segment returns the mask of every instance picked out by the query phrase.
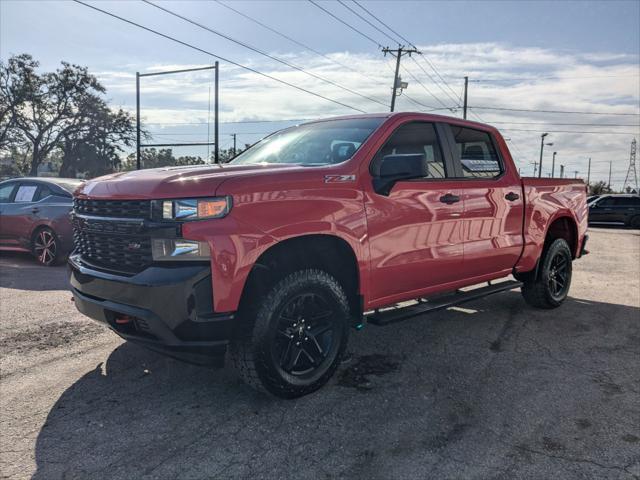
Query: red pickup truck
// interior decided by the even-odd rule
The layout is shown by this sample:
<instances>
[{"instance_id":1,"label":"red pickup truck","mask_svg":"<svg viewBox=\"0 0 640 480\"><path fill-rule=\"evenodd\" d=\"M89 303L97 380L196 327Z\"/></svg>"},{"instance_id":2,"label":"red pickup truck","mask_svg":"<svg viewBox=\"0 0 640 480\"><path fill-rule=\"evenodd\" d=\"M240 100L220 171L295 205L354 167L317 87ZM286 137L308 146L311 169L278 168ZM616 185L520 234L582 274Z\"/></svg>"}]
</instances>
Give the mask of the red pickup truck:
<instances>
[{"instance_id":1,"label":"red pickup truck","mask_svg":"<svg viewBox=\"0 0 640 480\"><path fill-rule=\"evenodd\" d=\"M75 249L70 258L71 284L76 306L84 314L106 324L123 338L191 362L219 361L226 353L245 381L274 395L290 398L307 394L323 386L335 371L344 352L351 327L360 328L366 323L384 324L519 286L527 303L540 308L556 308L566 298L571 282L572 261L586 252L587 207L585 185L580 180L520 178L504 139L494 127L449 117L412 113L400 113L342 117L303 124L271 134L226 164L167 168L117 173L85 183L75 194L73 215Z\"/></svg>"}]
</instances>

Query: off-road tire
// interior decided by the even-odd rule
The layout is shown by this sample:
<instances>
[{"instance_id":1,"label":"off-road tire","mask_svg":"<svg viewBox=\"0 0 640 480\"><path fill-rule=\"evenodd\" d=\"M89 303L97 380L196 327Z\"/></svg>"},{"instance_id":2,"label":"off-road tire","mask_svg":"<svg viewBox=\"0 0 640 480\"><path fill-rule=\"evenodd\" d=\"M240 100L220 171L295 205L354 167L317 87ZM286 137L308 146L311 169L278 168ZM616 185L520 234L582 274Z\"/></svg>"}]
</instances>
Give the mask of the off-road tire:
<instances>
[{"instance_id":1,"label":"off-road tire","mask_svg":"<svg viewBox=\"0 0 640 480\"><path fill-rule=\"evenodd\" d=\"M347 346L349 330L349 309L347 297L343 289L336 279L324 271L311 269L293 272L277 283L260 298L245 299L254 305L239 316L243 327L229 347L229 360L243 381L258 390L283 398L294 398L309 394L319 389L331 378L338 366ZM308 378L299 378L284 371L273 354L273 343L278 335L284 309L297 298L309 294L321 296L334 314L331 315L333 325L331 343L327 356L319 365L316 372Z\"/></svg>"},{"instance_id":2,"label":"off-road tire","mask_svg":"<svg viewBox=\"0 0 640 480\"><path fill-rule=\"evenodd\" d=\"M537 308L550 309L560 306L568 294L570 286L572 274L572 258L571 251L567 242L563 239L556 239L543 250L542 258L536 278L525 280L521 289L522 294L526 302L530 305ZM554 293L552 285L553 282L552 277L554 268L553 264L558 258L564 259L566 271L566 277L564 286L560 292Z\"/></svg>"}]
</instances>

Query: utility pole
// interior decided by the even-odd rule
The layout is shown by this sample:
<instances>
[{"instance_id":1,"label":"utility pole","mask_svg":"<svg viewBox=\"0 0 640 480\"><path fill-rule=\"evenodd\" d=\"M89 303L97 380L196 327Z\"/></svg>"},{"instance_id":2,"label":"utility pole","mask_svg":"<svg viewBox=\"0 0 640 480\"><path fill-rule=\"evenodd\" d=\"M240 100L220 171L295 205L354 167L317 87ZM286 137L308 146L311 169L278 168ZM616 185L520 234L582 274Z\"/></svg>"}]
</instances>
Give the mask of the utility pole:
<instances>
[{"instance_id":1,"label":"utility pole","mask_svg":"<svg viewBox=\"0 0 640 480\"><path fill-rule=\"evenodd\" d=\"M591 157L589 157L588 162L588 166L587 183L587 187L589 186L590 182L590 175L591 161Z\"/></svg>"},{"instance_id":2,"label":"utility pole","mask_svg":"<svg viewBox=\"0 0 640 480\"><path fill-rule=\"evenodd\" d=\"M632 178L635 185L636 192L639 192L638 181L638 177L636 167L636 147L637 143L635 138L631 143L630 160L628 169L623 186L623 192L625 192L627 187L631 182Z\"/></svg>"},{"instance_id":3,"label":"utility pole","mask_svg":"<svg viewBox=\"0 0 640 480\"><path fill-rule=\"evenodd\" d=\"M394 112L395 106L395 102L397 94L398 89L402 90L408 86L407 82L402 82L402 81L399 75L399 71L401 59L402 56L407 54L411 55L413 53L420 53L417 49L413 48L409 49L399 46L396 50L386 47L381 51L386 55L388 53L396 57L396 64L393 87L392 88L392 94L390 110L392 112Z\"/></svg>"},{"instance_id":4,"label":"utility pole","mask_svg":"<svg viewBox=\"0 0 640 480\"><path fill-rule=\"evenodd\" d=\"M468 88L468 76L464 76L464 88L463 109L463 119L467 119L467 108Z\"/></svg>"},{"instance_id":5,"label":"utility pole","mask_svg":"<svg viewBox=\"0 0 640 480\"><path fill-rule=\"evenodd\" d=\"M577 178L577 176L579 172L578 170L574 170L574 178L578 179Z\"/></svg>"},{"instance_id":6,"label":"utility pole","mask_svg":"<svg viewBox=\"0 0 640 480\"><path fill-rule=\"evenodd\" d=\"M535 177L537 172L538 162L531 162L531 163L534 167L533 177Z\"/></svg>"},{"instance_id":7,"label":"utility pole","mask_svg":"<svg viewBox=\"0 0 640 480\"><path fill-rule=\"evenodd\" d=\"M608 187L607 188L610 193L611 191L611 180L612 166L612 162L610 159L609 164L609 168L608 185L607 183Z\"/></svg>"},{"instance_id":8,"label":"utility pole","mask_svg":"<svg viewBox=\"0 0 640 480\"><path fill-rule=\"evenodd\" d=\"M140 116L140 73L136 71L136 139L137 137L136 146L136 169L140 170L141 166L141 162L140 149L141 151L140 142L141 135Z\"/></svg>"},{"instance_id":9,"label":"utility pole","mask_svg":"<svg viewBox=\"0 0 640 480\"><path fill-rule=\"evenodd\" d=\"M543 152L545 144L544 142L545 138L550 134L544 132L541 136L540 158L539 164L538 177L540 178L541 176L542 168ZM547 146L552 146L553 144L551 141L550 143L546 143Z\"/></svg>"},{"instance_id":10,"label":"utility pole","mask_svg":"<svg viewBox=\"0 0 640 480\"><path fill-rule=\"evenodd\" d=\"M237 155L236 154L236 139L237 135L238 134L234 133L230 135L233 137L233 156Z\"/></svg>"},{"instance_id":11,"label":"utility pole","mask_svg":"<svg viewBox=\"0 0 640 480\"><path fill-rule=\"evenodd\" d=\"M555 150L553 153L552 161L552 165L551 178L554 178L555 166L555 161L557 152Z\"/></svg>"},{"instance_id":12,"label":"utility pole","mask_svg":"<svg viewBox=\"0 0 640 480\"><path fill-rule=\"evenodd\" d=\"M560 165L560 178L564 178L564 171L565 167L564 165Z\"/></svg>"}]
</instances>

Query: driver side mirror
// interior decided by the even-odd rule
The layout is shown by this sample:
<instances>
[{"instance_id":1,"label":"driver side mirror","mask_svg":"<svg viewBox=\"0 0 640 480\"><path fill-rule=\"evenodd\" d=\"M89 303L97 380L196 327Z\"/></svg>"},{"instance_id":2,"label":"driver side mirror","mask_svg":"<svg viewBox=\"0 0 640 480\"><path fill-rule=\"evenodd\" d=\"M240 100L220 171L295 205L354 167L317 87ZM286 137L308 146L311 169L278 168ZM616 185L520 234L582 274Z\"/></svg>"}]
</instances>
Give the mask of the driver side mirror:
<instances>
[{"instance_id":1,"label":"driver side mirror","mask_svg":"<svg viewBox=\"0 0 640 480\"><path fill-rule=\"evenodd\" d=\"M424 154L392 154L384 156L378 161L374 163L372 172L374 176L373 183L374 190L378 193L382 195L388 196L392 188L397 181L414 179L426 177L429 175L428 165Z\"/></svg>"}]
</instances>

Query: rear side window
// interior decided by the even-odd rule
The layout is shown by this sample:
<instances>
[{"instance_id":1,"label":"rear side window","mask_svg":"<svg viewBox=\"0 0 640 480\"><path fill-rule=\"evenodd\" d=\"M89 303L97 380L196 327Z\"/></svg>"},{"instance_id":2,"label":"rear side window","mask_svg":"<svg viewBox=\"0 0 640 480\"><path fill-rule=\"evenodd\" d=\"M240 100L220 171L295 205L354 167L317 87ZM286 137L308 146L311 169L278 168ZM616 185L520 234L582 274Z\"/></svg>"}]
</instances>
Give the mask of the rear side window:
<instances>
[{"instance_id":1,"label":"rear side window","mask_svg":"<svg viewBox=\"0 0 640 480\"><path fill-rule=\"evenodd\" d=\"M417 155L421 156L424 163L425 178L430 179L437 179L446 178L447 174L436 132L433 124L418 122L414 122L403 125L396 130L376 155L373 161L374 165L381 163L383 158L391 156L395 158L398 162L402 161L403 156L410 156Z\"/></svg>"},{"instance_id":2,"label":"rear side window","mask_svg":"<svg viewBox=\"0 0 640 480\"><path fill-rule=\"evenodd\" d=\"M16 184L14 183L11 183L0 186L0 202L5 203L9 203L14 189Z\"/></svg>"},{"instance_id":3,"label":"rear side window","mask_svg":"<svg viewBox=\"0 0 640 480\"><path fill-rule=\"evenodd\" d=\"M625 206L629 207L634 206L640 206L640 197L616 197L614 205L617 206Z\"/></svg>"},{"instance_id":4,"label":"rear side window","mask_svg":"<svg viewBox=\"0 0 640 480\"><path fill-rule=\"evenodd\" d=\"M489 133L477 130L451 125L451 130L455 141L454 156L454 161L459 162L462 168L463 177L468 178L494 178L498 176L502 173L501 163L493 144Z\"/></svg>"},{"instance_id":5,"label":"rear side window","mask_svg":"<svg viewBox=\"0 0 640 480\"><path fill-rule=\"evenodd\" d=\"M19 203L31 202L34 201L34 197L39 186L33 185L20 185L15 195L14 202Z\"/></svg>"},{"instance_id":6,"label":"rear side window","mask_svg":"<svg viewBox=\"0 0 640 480\"><path fill-rule=\"evenodd\" d=\"M46 186L40 186L40 188L35 199L35 201L39 201L46 198L51 195L53 195L53 192Z\"/></svg>"}]
</instances>

